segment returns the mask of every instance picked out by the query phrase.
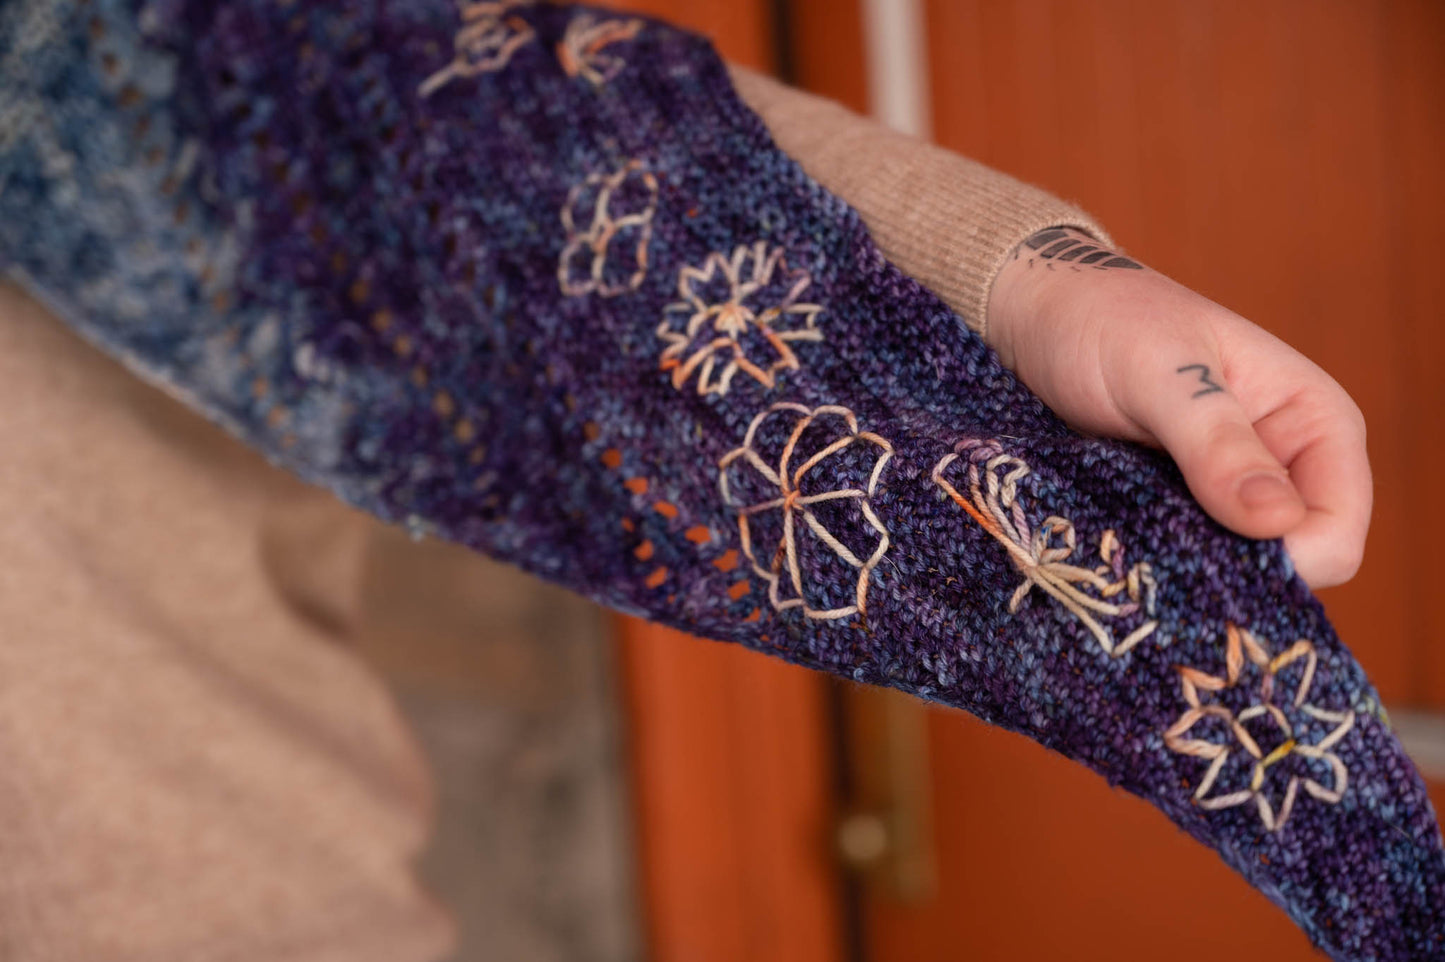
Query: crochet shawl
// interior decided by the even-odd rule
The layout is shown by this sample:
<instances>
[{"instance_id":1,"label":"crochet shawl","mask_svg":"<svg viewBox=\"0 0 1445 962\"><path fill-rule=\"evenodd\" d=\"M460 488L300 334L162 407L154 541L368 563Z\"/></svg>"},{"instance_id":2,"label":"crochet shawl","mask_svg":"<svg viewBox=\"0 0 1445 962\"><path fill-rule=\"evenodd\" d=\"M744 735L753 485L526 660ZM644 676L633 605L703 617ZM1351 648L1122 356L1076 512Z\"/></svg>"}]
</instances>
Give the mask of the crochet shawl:
<instances>
[{"instance_id":1,"label":"crochet shawl","mask_svg":"<svg viewBox=\"0 0 1445 962\"><path fill-rule=\"evenodd\" d=\"M80 332L287 468L377 516L502 558L623 612L969 711L1057 750L1156 806L1278 904L1335 960L1407 960L1445 956L1445 854L1424 785L1392 733L1377 694L1276 542L1244 540L1207 518L1163 454L1071 432L938 298L883 259L855 212L809 179L734 94L723 65L705 40L650 20L532 1L15 0L0 7L0 266Z\"/></svg>"}]
</instances>

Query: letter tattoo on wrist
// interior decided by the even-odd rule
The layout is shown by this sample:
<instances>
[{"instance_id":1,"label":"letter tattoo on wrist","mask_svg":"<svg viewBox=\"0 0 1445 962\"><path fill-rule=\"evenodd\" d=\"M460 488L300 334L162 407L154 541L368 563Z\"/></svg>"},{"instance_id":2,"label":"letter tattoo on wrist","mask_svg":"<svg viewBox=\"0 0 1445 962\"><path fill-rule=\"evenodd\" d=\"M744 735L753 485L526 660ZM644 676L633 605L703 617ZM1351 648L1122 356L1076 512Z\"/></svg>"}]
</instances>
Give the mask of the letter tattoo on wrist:
<instances>
[{"instance_id":1,"label":"letter tattoo on wrist","mask_svg":"<svg viewBox=\"0 0 1445 962\"><path fill-rule=\"evenodd\" d=\"M1200 363L1196 363L1179 367L1175 373L1184 373L1194 371L1198 371L1198 383L1205 385L1191 395L1192 399L1215 393L1225 393L1226 389L1221 385L1210 379L1210 366Z\"/></svg>"}]
</instances>

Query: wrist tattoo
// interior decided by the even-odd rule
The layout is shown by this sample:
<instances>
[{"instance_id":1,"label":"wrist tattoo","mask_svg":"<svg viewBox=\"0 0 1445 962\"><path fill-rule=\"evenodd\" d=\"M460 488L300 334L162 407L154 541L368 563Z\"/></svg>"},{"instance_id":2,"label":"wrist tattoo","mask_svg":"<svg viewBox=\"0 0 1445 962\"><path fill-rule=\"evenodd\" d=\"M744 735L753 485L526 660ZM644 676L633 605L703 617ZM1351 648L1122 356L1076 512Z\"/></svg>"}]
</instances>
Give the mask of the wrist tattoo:
<instances>
[{"instance_id":1,"label":"wrist tattoo","mask_svg":"<svg viewBox=\"0 0 1445 962\"><path fill-rule=\"evenodd\" d=\"M1051 228L1037 232L1025 240L1014 250L1014 260L1025 255L1028 259L1028 267L1033 268L1035 260L1039 260L1046 269L1054 270L1055 261L1077 272L1087 268L1098 270L1120 269L1143 270L1143 265L1119 254L1075 236L1067 229Z\"/></svg>"},{"instance_id":2,"label":"wrist tattoo","mask_svg":"<svg viewBox=\"0 0 1445 962\"><path fill-rule=\"evenodd\" d=\"M1197 363L1184 366L1177 369L1176 373L1184 373L1194 371L1198 371L1198 382L1204 386L1192 394L1190 398L1197 398L1214 393L1225 393L1225 387L1210 379L1210 366L1203 364Z\"/></svg>"}]
</instances>

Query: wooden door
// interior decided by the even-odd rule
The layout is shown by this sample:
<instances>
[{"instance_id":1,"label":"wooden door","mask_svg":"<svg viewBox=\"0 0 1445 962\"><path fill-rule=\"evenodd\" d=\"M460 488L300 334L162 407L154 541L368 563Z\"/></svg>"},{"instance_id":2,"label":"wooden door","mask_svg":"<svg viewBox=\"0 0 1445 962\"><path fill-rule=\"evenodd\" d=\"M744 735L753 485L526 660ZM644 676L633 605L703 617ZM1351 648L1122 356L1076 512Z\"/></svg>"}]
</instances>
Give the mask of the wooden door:
<instances>
[{"instance_id":1,"label":"wooden door","mask_svg":"<svg viewBox=\"0 0 1445 962\"><path fill-rule=\"evenodd\" d=\"M1365 410L1376 477L1375 517L1364 566L1354 582L1323 595L1334 621L1392 705L1445 709L1445 608L1433 605L1445 517L1432 503L1445 457L1429 435L1445 407L1445 337L1437 318L1445 297L1445 7L1433 0L1094 0L922 0L935 140L1083 204L1134 254L1280 335L1330 370ZM876 880L851 888L832 844L837 816L878 781L859 737L849 758L833 753L881 715L878 701L748 653L628 622L620 630L630 712L646 926L652 959L979 960L1270 958L1276 962L1319 958L1281 912L1151 808L1026 740L982 725L958 712L916 709L923 734L932 883L906 892ZM726 57L788 73L793 81L861 108L867 100L858 0L630 2L714 35Z\"/></svg>"}]
</instances>

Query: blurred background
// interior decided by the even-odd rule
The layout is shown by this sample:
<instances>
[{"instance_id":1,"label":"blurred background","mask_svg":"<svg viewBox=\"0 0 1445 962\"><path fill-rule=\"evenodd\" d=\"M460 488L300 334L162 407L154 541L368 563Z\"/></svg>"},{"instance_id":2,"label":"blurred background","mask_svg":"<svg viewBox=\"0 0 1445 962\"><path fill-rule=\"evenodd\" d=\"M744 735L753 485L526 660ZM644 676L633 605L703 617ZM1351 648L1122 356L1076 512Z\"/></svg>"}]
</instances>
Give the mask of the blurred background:
<instances>
[{"instance_id":1,"label":"blurred background","mask_svg":"<svg viewBox=\"0 0 1445 962\"><path fill-rule=\"evenodd\" d=\"M417 544L377 527L366 571L370 655L391 677L439 772L442 829L425 866L428 880L460 918L465 944L457 959L856 962L1213 958L1223 952L1284 961L1318 958L1284 915L1151 808L1032 743L951 712L851 687L737 649L622 620L446 545ZM1445 514L1433 511L1445 457L1433 434L1445 409L1445 328L1445 4L1432 0L631 0L613 5L654 14L709 35L729 60L773 73L1077 201L1099 218L1129 252L1278 334L1333 373L1366 412L1376 483L1375 519L1361 574L1322 596L1342 636L1372 674L1422 767L1445 778L1445 606L1437 605L1445 578Z\"/></svg>"}]
</instances>

